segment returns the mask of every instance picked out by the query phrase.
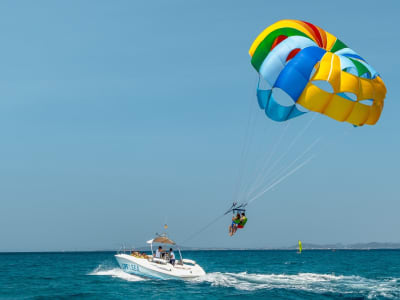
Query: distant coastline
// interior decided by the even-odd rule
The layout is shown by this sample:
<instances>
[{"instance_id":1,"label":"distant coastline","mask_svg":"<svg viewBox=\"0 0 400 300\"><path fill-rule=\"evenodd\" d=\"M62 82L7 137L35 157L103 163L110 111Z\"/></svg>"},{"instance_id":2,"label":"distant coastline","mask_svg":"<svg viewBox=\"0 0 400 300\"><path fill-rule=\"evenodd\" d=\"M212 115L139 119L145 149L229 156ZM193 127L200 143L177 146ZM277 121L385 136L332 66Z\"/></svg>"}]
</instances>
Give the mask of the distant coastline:
<instances>
[{"instance_id":1,"label":"distant coastline","mask_svg":"<svg viewBox=\"0 0 400 300\"><path fill-rule=\"evenodd\" d=\"M344 244L340 243L330 244L318 244L306 243L302 243L303 250L396 250L400 249L400 243L382 243L376 242L364 243ZM247 248L233 248L201 247L182 247L182 250L190 251L203 250L213 251L217 251L252 250L286 250L290 251L293 250L297 250L298 246L296 245L286 247L269 247Z\"/></svg>"},{"instance_id":2,"label":"distant coastline","mask_svg":"<svg viewBox=\"0 0 400 300\"><path fill-rule=\"evenodd\" d=\"M303 250L400 250L400 243L384 243L374 242L366 243L344 244L340 243L330 244L320 244L306 243L302 242ZM297 245L286 247L274 247L242 248L209 247L188 247L182 246L180 247L182 251L275 251L292 251L297 249ZM65 250L53 250L45 251L47 250L33 251L0 251L0 255L2 253L58 253L63 252L67 253L72 252L117 252L122 250L122 248L118 249L87 249ZM139 251L147 251L149 250L148 246L142 246L134 248ZM130 246L125 249L130 251Z\"/></svg>"},{"instance_id":3,"label":"distant coastline","mask_svg":"<svg viewBox=\"0 0 400 300\"><path fill-rule=\"evenodd\" d=\"M391 243L387 242L383 243L375 242L364 243L344 244L340 243L330 244L319 244L307 243L303 242L302 244L303 250L369 250L400 249L400 243ZM248 247L236 248L214 247L188 247L182 246L181 249L187 251L198 251L202 250L213 251L218 251L253 250L297 250L298 246L296 245L285 247ZM145 246L143 247L139 247L138 250L145 250L149 248Z\"/></svg>"}]
</instances>

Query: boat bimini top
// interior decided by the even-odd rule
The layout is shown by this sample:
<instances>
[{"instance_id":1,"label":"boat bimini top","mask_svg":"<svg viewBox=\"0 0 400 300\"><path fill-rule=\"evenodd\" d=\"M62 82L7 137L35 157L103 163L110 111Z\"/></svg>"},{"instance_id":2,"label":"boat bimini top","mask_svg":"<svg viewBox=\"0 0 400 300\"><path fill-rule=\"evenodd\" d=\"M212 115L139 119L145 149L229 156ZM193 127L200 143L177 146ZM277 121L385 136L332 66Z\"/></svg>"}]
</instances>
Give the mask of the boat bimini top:
<instances>
[{"instance_id":1,"label":"boat bimini top","mask_svg":"<svg viewBox=\"0 0 400 300\"><path fill-rule=\"evenodd\" d=\"M167 237L168 236L164 233L159 235L153 239L150 240L145 243L150 244L151 251L154 262L155 261L161 260L159 259L154 258L154 256L153 243L166 244L175 245L176 247L176 243L174 241ZM183 260L180 248L177 245L177 249L179 253L181 263Z\"/></svg>"},{"instance_id":2,"label":"boat bimini top","mask_svg":"<svg viewBox=\"0 0 400 300\"><path fill-rule=\"evenodd\" d=\"M162 235L161 235L151 240L147 241L148 244L157 243L167 244L176 245L176 243L170 239L164 234Z\"/></svg>"}]
</instances>

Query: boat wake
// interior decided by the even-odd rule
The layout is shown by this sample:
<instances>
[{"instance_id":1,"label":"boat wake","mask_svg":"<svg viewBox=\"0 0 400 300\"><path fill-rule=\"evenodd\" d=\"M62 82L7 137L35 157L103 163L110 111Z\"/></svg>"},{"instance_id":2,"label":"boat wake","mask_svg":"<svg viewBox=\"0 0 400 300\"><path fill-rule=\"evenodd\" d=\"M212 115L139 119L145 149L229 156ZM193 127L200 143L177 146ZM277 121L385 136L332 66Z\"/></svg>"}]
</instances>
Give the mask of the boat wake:
<instances>
[{"instance_id":1,"label":"boat wake","mask_svg":"<svg viewBox=\"0 0 400 300\"><path fill-rule=\"evenodd\" d=\"M104 265L99 265L96 269L89 273L88 275L109 276L114 277L112 278L117 278L128 281L145 281L146 279L141 277L126 273L119 268L118 267L114 268L109 268L102 266Z\"/></svg>"},{"instance_id":2,"label":"boat wake","mask_svg":"<svg viewBox=\"0 0 400 300\"><path fill-rule=\"evenodd\" d=\"M381 297L392 298L400 298L400 278L390 278L378 280L365 278L357 276L350 276L307 273L301 273L292 275L280 274L249 274L245 272L241 273L224 273L214 272L190 281L197 283L209 283L213 286L230 287L240 290L252 291L262 289L281 289L302 290L308 292L323 294L328 293L351 294L363 295L369 298Z\"/></svg>"},{"instance_id":3,"label":"boat wake","mask_svg":"<svg viewBox=\"0 0 400 300\"><path fill-rule=\"evenodd\" d=\"M370 279L358 276L349 276L329 274L306 273L292 274L259 274L243 272L241 273L227 273L213 272L197 278L191 279L186 282L197 283L208 283L212 286L219 287L227 287L234 288L238 290L251 291L266 289L279 289L298 290L321 294L325 294L329 293L347 295L358 295L369 298L383 297L390 299L396 299L400 298L400 278L392 278ZM115 267L107 267L100 265L87 275L107 276L133 282L149 280L141 277L126 273L119 268Z\"/></svg>"}]
</instances>

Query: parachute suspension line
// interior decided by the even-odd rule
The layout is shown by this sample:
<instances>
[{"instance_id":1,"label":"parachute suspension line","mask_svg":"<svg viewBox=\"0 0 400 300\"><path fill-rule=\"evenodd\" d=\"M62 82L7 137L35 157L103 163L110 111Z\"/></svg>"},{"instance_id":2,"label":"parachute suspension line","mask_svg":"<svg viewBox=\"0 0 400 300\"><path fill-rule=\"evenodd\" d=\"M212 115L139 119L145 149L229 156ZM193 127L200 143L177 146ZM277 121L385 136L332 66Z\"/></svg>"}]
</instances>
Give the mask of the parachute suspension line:
<instances>
[{"instance_id":1,"label":"parachute suspension line","mask_svg":"<svg viewBox=\"0 0 400 300\"><path fill-rule=\"evenodd\" d=\"M307 164L313 159L314 155L313 155L303 162L297 166L289 172L274 182L265 189L249 200L247 203L248 204L252 203L254 201L260 197L273 188L287 178L293 174Z\"/></svg>"},{"instance_id":2,"label":"parachute suspension line","mask_svg":"<svg viewBox=\"0 0 400 300\"><path fill-rule=\"evenodd\" d=\"M247 158L247 155L249 147L249 140L251 141L253 134L253 130L250 129L250 127L254 127L254 114L255 109L252 109L252 105L254 97L254 91L252 91L252 95L249 99L248 110L248 115L247 119L245 132L244 141L240 157L240 164L239 171L237 179L237 184L236 184L233 196L234 203L238 201L239 197L240 189L243 179L243 175ZM185 243L203 232L215 223L226 215L225 213L218 216L207 224L192 234L181 243Z\"/></svg>"},{"instance_id":3,"label":"parachute suspension line","mask_svg":"<svg viewBox=\"0 0 400 300\"><path fill-rule=\"evenodd\" d=\"M252 92L252 96L249 99L248 115L246 125L244 141L240 157L240 163L237 180L234 190L233 199L234 202L237 202L239 195L240 189L241 184L242 186L243 175L243 171L245 163L248 145L250 126L251 121L253 117L254 111L252 108L253 97L254 92Z\"/></svg>"},{"instance_id":4,"label":"parachute suspension line","mask_svg":"<svg viewBox=\"0 0 400 300\"><path fill-rule=\"evenodd\" d=\"M242 171L244 163L244 154L246 150L246 146L248 138L249 125L251 117L251 111L249 110L248 118L245 132L245 136L243 145L240 157L240 162L238 174L233 197L234 201L237 201L237 199L239 191L239 185L241 185L242 177Z\"/></svg>"},{"instance_id":5,"label":"parachute suspension line","mask_svg":"<svg viewBox=\"0 0 400 300\"><path fill-rule=\"evenodd\" d=\"M283 139L283 138L286 134L288 127L289 129L290 123L286 122L284 127L283 128L283 129L279 135L277 142L273 144L272 150L266 153L266 155L263 160L263 161L255 174L259 174L258 175L251 186L248 190L252 188L254 185L258 185L263 182L262 181L263 175L268 169L269 164L271 160L275 154L278 149L278 147L281 143ZM243 199L244 202L247 199Z\"/></svg>"},{"instance_id":6,"label":"parachute suspension line","mask_svg":"<svg viewBox=\"0 0 400 300\"><path fill-rule=\"evenodd\" d=\"M277 173L278 175L270 181L270 180L267 181L269 181L267 185L265 186L267 186L273 182L288 170L299 160L313 148L320 142L321 138L322 137L319 137L311 143L301 154L297 156L297 158L293 160L290 164L285 167L281 168ZM252 195L250 194L247 196L249 197ZM270 175L269 179L272 177Z\"/></svg>"},{"instance_id":7,"label":"parachute suspension line","mask_svg":"<svg viewBox=\"0 0 400 300\"><path fill-rule=\"evenodd\" d=\"M260 158L255 161L254 170L254 176L262 174L262 169L265 169L271 159L272 158L277 146L273 141L272 135L274 127L269 124L265 127L265 131L259 139L259 145L257 145L256 149L263 149L263 153ZM249 186L255 181L253 180L248 182L242 198L240 199L244 200L247 198L247 194L245 193L249 188ZM288 124L280 127L284 129L280 131L282 131L287 129ZM257 161L261 161L262 163L257 164ZM263 144L263 141L267 141L268 142ZM253 179L252 177L248 179Z\"/></svg>"},{"instance_id":8,"label":"parachute suspension line","mask_svg":"<svg viewBox=\"0 0 400 300\"><path fill-rule=\"evenodd\" d=\"M256 190L261 187L266 180L269 176L270 174L280 162L291 150L295 145L297 142L304 134L309 128L311 124L315 119L316 118L316 114L313 115L313 116L297 134L295 137L286 149L286 151L273 162L265 171L261 173L261 176L262 180L258 180L258 183L254 182L250 188L249 189L247 195L247 197Z\"/></svg>"},{"instance_id":9,"label":"parachute suspension line","mask_svg":"<svg viewBox=\"0 0 400 300\"><path fill-rule=\"evenodd\" d=\"M245 193L246 181L247 176L249 169L250 163L251 149L253 149L254 137L255 129L257 122L257 118L258 114L253 113L252 117L253 116L251 124L250 136L248 141L247 150L245 154L245 160L244 164L242 177L241 186L239 186L239 192L237 200L239 203L241 199ZM253 112L255 111L254 109Z\"/></svg>"},{"instance_id":10,"label":"parachute suspension line","mask_svg":"<svg viewBox=\"0 0 400 300\"><path fill-rule=\"evenodd\" d=\"M310 162L314 156L312 156L297 166L289 172L283 176L281 177L270 185L264 190L249 200L246 204L246 205L250 204L270 190L276 186L304 166ZM223 214L218 216L203 227L198 230L192 234L181 243L183 244L189 241L203 232L218 221L219 220L225 216L227 214Z\"/></svg>"}]
</instances>

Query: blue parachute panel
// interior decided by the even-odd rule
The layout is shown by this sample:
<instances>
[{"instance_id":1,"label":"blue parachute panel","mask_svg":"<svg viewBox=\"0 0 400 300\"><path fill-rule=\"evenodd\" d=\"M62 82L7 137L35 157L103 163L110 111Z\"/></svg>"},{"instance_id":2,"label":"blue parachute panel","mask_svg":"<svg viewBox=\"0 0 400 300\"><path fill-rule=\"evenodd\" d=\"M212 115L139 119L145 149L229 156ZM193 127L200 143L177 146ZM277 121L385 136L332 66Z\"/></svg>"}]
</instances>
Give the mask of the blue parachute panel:
<instances>
[{"instance_id":1,"label":"blue parachute panel","mask_svg":"<svg viewBox=\"0 0 400 300\"><path fill-rule=\"evenodd\" d=\"M291 60L289 62L280 74L274 86L280 88L284 91L296 102L300 96L307 84L310 76L315 65L322 57L326 52L325 50L318 47L312 47L308 47L302 50Z\"/></svg>"},{"instance_id":2,"label":"blue parachute panel","mask_svg":"<svg viewBox=\"0 0 400 300\"><path fill-rule=\"evenodd\" d=\"M271 119L279 122L286 121L290 119L294 118L306 113L297 109L296 105L294 104L290 106L284 106L280 104L274 99L273 95L272 90L267 90L257 89L257 97L259 105L261 109L265 110L266 115Z\"/></svg>"}]
</instances>

